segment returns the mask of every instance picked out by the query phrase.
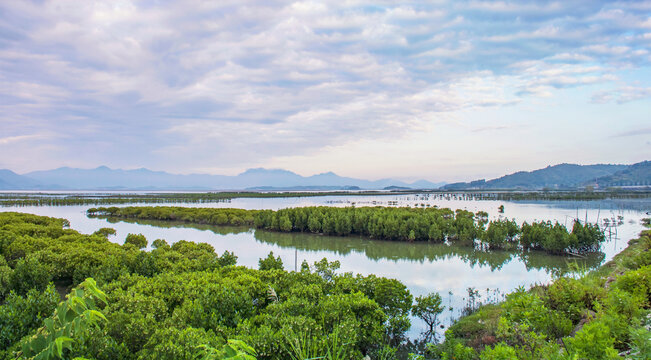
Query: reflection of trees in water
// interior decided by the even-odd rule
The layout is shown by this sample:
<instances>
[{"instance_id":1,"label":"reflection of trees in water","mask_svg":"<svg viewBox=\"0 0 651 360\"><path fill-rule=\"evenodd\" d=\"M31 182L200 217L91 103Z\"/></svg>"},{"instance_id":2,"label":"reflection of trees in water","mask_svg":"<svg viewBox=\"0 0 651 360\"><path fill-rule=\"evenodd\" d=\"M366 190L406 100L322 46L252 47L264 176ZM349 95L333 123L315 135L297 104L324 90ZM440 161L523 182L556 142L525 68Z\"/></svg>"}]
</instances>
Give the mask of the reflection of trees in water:
<instances>
[{"instance_id":1,"label":"reflection of trees in water","mask_svg":"<svg viewBox=\"0 0 651 360\"><path fill-rule=\"evenodd\" d=\"M143 225L148 225L163 228L187 228L208 231L221 235L237 234L247 232L251 230L248 226L218 226L199 224L193 224L185 222L181 222L164 220L154 220L132 219L126 218L104 217L99 216L95 218L105 219L111 224L122 222Z\"/></svg>"},{"instance_id":2,"label":"reflection of trees in water","mask_svg":"<svg viewBox=\"0 0 651 360\"><path fill-rule=\"evenodd\" d=\"M361 238L322 236L298 233L279 233L260 230L256 230L254 234L258 241L286 248L293 248L305 251L330 251L340 255L346 255L352 253L361 253L373 260L406 260L422 263L426 261L431 262L445 260L460 259L472 266L489 267L492 271L499 270L514 258L520 258L528 269L538 269L553 273L568 270L568 263L576 261L583 267L594 268L602 262L605 255L601 253L594 254L578 259L546 254L545 252L531 251L526 252L501 250L481 251L469 246L465 246L425 243L406 243L391 241L372 240Z\"/></svg>"},{"instance_id":3,"label":"reflection of trees in water","mask_svg":"<svg viewBox=\"0 0 651 360\"><path fill-rule=\"evenodd\" d=\"M409 261L422 263L449 260L460 259L472 267L489 267L492 271L499 270L513 259L518 258L523 262L528 270L544 270L549 273L558 274L569 270L569 263L576 262L582 268L592 269L600 265L605 256L602 252L591 254L583 258L570 258L563 256L550 255L543 252L531 251L527 252L500 250L482 251L470 246L451 245L436 243L408 243L392 241L375 240L359 237L338 237L300 233L284 233L259 230L254 230L254 236L256 240L263 243L276 245L282 248L290 248L305 251L329 251L339 255L347 255L353 253L360 253L372 260ZM154 226L164 228L187 228L208 231L221 235L237 234L252 231L248 226L218 226L169 221L148 220L115 218L104 218L110 223L117 223L122 222Z\"/></svg>"},{"instance_id":4,"label":"reflection of trees in water","mask_svg":"<svg viewBox=\"0 0 651 360\"><path fill-rule=\"evenodd\" d=\"M571 271L573 267L584 268L590 270L598 267L603 261L606 255L602 252L595 252L586 254L582 257L548 256L541 256L541 254L534 252L523 252L518 255L528 270L533 269L544 269L555 275L561 275L566 272ZM571 268L570 264L575 264Z\"/></svg>"}]
</instances>

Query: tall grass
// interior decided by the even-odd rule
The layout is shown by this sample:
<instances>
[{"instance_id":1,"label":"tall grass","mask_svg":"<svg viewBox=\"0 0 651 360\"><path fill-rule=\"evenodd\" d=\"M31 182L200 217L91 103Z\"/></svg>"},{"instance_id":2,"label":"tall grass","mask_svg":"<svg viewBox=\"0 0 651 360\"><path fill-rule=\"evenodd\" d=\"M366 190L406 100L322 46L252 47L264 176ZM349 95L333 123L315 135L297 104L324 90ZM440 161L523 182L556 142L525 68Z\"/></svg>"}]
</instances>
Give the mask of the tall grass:
<instances>
[{"instance_id":1,"label":"tall grass","mask_svg":"<svg viewBox=\"0 0 651 360\"><path fill-rule=\"evenodd\" d=\"M315 360L319 359L328 360L348 360L350 354L349 347L350 343L344 343L341 338L338 326L335 326L331 334L325 338L320 339L315 336L309 331L305 331L298 333L291 331L285 334L286 343L285 350L290 356L292 360Z\"/></svg>"}]
</instances>

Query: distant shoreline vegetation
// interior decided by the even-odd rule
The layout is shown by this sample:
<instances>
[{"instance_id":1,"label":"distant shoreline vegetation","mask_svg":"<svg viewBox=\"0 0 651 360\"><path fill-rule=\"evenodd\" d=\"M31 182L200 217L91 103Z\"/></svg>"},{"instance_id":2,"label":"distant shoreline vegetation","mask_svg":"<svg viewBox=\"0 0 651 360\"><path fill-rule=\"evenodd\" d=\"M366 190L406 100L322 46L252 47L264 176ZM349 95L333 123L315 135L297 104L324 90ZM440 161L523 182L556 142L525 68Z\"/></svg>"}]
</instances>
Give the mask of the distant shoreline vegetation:
<instances>
[{"instance_id":1,"label":"distant shoreline vegetation","mask_svg":"<svg viewBox=\"0 0 651 360\"><path fill-rule=\"evenodd\" d=\"M131 194L112 194L99 191L94 193L80 194L30 193L12 193L0 194L0 205L5 206L58 206L81 205L109 205L144 203L209 203L228 202L236 198L269 198L302 197L345 195L350 195L352 192L340 191L314 192L210 192L192 193L194 192ZM352 194L368 195L385 195L390 193L377 191L364 191Z\"/></svg>"},{"instance_id":2,"label":"distant shoreline vegetation","mask_svg":"<svg viewBox=\"0 0 651 360\"><path fill-rule=\"evenodd\" d=\"M250 210L226 208L144 207L101 207L87 209L88 216L103 216L119 218L177 221L215 225L249 226L261 229L283 232L298 232L342 236L356 235L382 240L413 242L425 241L439 243L447 242L472 246L481 250L509 249L540 250L555 254L576 255L597 252L605 237L599 226L575 221L570 232L564 225L547 221L518 224L513 220L503 219L489 221L487 213L482 211L475 213L464 210L453 211L447 208L343 207L302 207L277 210Z\"/></svg>"},{"instance_id":3,"label":"distant shoreline vegetation","mask_svg":"<svg viewBox=\"0 0 651 360\"><path fill-rule=\"evenodd\" d=\"M519 201L582 201L616 199L651 199L651 190L634 190L573 191L562 191L558 190L548 191L544 190L530 191L504 190L472 190L454 191L432 190L398 190L382 191L374 190L352 191L330 191L316 192L312 191L274 192L209 192L125 194L113 194L99 191L88 193L32 193L22 192L0 193L0 206L59 206L92 205L158 204L189 203L210 203L229 202L234 199L241 198L277 198L300 197L341 196L421 195L428 198L472 200Z\"/></svg>"}]
</instances>

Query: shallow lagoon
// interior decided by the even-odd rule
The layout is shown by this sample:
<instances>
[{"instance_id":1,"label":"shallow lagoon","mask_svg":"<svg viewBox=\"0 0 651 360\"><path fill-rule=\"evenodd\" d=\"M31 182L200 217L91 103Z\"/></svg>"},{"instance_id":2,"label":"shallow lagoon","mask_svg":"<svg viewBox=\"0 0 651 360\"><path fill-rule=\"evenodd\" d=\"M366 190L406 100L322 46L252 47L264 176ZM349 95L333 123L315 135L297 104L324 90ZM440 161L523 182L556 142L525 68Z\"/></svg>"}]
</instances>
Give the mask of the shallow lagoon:
<instances>
[{"instance_id":1,"label":"shallow lagoon","mask_svg":"<svg viewBox=\"0 0 651 360\"><path fill-rule=\"evenodd\" d=\"M226 250L236 253L239 265L257 268L259 258L265 257L271 251L282 259L286 269L292 270L305 260L310 264L323 258L341 261L341 271L390 277L402 281L415 296L433 292L440 293L446 305L454 309L441 314L442 324L447 326L453 318L458 317L466 301L468 287L479 290L480 301L500 298L500 294L509 292L520 286L547 283L560 271L566 271L572 259L535 252L523 255L514 252L498 251L488 253L474 250L469 247L438 244L378 241L355 237L335 237L293 233L277 233L238 227L220 227L149 221L123 221L108 219L89 218L84 214L90 206L46 206L42 207L3 207L0 211L16 211L69 219L72 228L83 233L91 233L102 227L113 227L118 233L110 239L121 244L128 233L143 233L150 242L160 237L171 243L181 240L210 243L219 254ZM203 207L228 207L250 209L273 209L304 206L434 206L473 211L487 211L491 220L503 216L517 221L552 220L570 226L575 218L603 224L604 218L619 225L606 232L609 239L602 247L602 253L578 260L580 268L593 268L610 259L624 248L643 228L639 222L651 208L651 200L607 200L580 202L535 202L477 201L462 197L425 195L392 195L374 196L336 196L281 198L240 198L227 202L194 204L174 204L174 206ZM410 337L417 338L425 325L413 318ZM499 205L504 205L504 214L498 211Z\"/></svg>"}]
</instances>

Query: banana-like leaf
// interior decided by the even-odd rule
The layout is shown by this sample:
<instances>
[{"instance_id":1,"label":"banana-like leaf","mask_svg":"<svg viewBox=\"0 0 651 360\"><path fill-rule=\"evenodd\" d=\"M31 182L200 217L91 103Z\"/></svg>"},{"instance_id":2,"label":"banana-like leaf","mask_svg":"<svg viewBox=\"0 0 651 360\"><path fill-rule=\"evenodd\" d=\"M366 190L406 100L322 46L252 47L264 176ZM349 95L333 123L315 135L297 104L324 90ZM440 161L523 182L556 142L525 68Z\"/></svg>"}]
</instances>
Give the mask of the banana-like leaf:
<instances>
[{"instance_id":1,"label":"banana-like leaf","mask_svg":"<svg viewBox=\"0 0 651 360\"><path fill-rule=\"evenodd\" d=\"M56 339L54 343L56 351L56 355L60 358L63 358L63 349L66 348L70 348L72 342L74 342L74 339L67 337L60 337Z\"/></svg>"}]
</instances>

